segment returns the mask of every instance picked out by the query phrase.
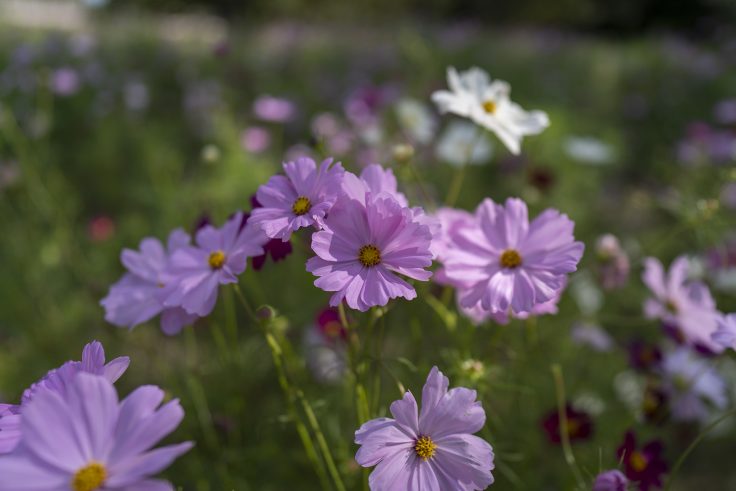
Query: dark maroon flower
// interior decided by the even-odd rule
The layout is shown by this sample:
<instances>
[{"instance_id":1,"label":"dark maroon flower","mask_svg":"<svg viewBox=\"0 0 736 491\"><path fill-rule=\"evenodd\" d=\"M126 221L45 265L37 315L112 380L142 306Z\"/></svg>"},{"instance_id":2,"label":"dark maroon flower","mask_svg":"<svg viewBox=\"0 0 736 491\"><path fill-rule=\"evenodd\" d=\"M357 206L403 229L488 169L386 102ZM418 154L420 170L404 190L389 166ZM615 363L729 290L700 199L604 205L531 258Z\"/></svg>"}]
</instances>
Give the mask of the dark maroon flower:
<instances>
[{"instance_id":1,"label":"dark maroon flower","mask_svg":"<svg viewBox=\"0 0 736 491\"><path fill-rule=\"evenodd\" d=\"M567 404L566 406L567 428L568 437L571 442L588 440L593 432L593 423L591 417L585 412L578 410ZM542 425L550 442L557 444L561 443L561 438L559 414L556 409L549 412L542 421Z\"/></svg>"},{"instance_id":2,"label":"dark maroon flower","mask_svg":"<svg viewBox=\"0 0 736 491\"><path fill-rule=\"evenodd\" d=\"M645 388L642 401L642 413L646 421L655 425L663 423L668 419L669 415L668 398L666 393L662 391L659 387L653 384L649 383Z\"/></svg>"},{"instance_id":3,"label":"dark maroon flower","mask_svg":"<svg viewBox=\"0 0 736 491\"><path fill-rule=\"evenodd\" d=\"M527 179L530 185L531 185L543 193L548 191L555 185L555 175L551 169L544 167L532 167L527 172Z\"/></svg>"},{"instance_id":4,"label":"dark maroon flower","mask_svg":"<svg viewBox=\"0 0 736 491\"><path fill-rule=\"evenodd\" d=\"M110 239L115 233L116 228L115 223L111 217L104 215L100 215L91 219L88 224L88 234L91 241L96 242L104 242Z\"/></svg>"},{"instance_id":5,"label":"dark maroon flower","mask_svg":"<svg viewBox=\"0 0 736 491\"><path fill-rule=\"evenodd\" d=\"M641 371L647 371L659 365L662 359L662 354L658 347L639 340L634 340L629 345L629 362L632 367Z\"/></svg>"},{"instance_id":6,"label":"dark maroon flower","mask_svg":"<svg viewBox=\"0 0 736 491\"><path fill-rule=\"evenodd\" d=\"M319 331L324 337L326 339L332 342L338 340L343 340L347 339L347 333L341 322L339 312L336 308L328 307L319 312L316 318L316 324Z\"/></svg>"},{"instance_id":7,"label":"dark maroon flower","mask_svg":"<svg viewBox=\"0 0 736 491\"><path fill-rule=\"evenodd\" d=\"M657 440L653 440L646 443L643 447L638 449L635 436L631 430L625 434L624 441L617 451L617 455L623 466L625 475L632 481L638 482L640 491L647 491L652 487L662 487L662 475L666 473L668 466L666 462L662 459L663 446L661 441Z\"/></svg>"}]
</instances>

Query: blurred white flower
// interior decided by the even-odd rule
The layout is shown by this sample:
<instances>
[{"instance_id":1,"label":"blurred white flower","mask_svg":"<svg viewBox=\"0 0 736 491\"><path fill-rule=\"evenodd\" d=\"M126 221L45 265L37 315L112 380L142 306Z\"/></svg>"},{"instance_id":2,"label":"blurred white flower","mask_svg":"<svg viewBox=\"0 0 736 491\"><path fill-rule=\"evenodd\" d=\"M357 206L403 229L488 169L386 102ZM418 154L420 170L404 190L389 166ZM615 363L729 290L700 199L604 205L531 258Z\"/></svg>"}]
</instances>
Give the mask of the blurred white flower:
<instances>
[{"instance_id":1,"label":"blurred white flower","mask_svg":"<svg viewBox=\"0 0 736 491\"><path fill-rule=\"evenodd\" d=\"M571 338L576 344L588 346L596 351L603 352L611 351L614 345L614 341L604 329L596 325L584 323L576 323L571 330Z\"/></svg>"},{"instance_id":2,"label":"blurred white flower","mask_svg":"<svg viewBox=\"0 0 736 491\"><path fill-rule=\"evenodd\" d=\"M436 154L439 160L446 162L452 165L459 166L470 164L479 165L487 162L493 157L493 144L483 135L478 135L478 130L473 124L457 121L453 121L443 133L436 148Z\"/></svg>"},{"instance_id":3,"label":"blurred white flower","mask_svg":"<svg viewBox=\"0 0 736 491\"><path fill-rule=\"evenodd\" d=\"M614 152L613 147L594 137L572 136L566 139L564 146L565 151L570 158L582 163L594 165L603 165L611 163L614 158Z\"/></svg>"},{"instance_id":4,"label":"blurred white flower","mask_svg":"<svg viewBox=\"0 0 736 491\"><path fill-rule=\"evenodd\" d=\"M433 93L432 98L441 113L449 112L470 119L475 123L495 133L513 154L519 154L522 138L528 135L540 134L550 124L547 114L542 111L526 111L509 99L510 87L508 83L497 79L492 82L488 74L480 68L474 67L459 74L453 66L447 69L447 80L450 91L442 90Z\"/></svg>"},{"instance_id":5,"label":"blurred white flower","mask_svg":"<svg viewBox=\"0 0 736 491\"><path fill-rule=\"evenodd\" d=\"M435 134L436 122L428 107L424 104L414 99L410 99L406 98L399 101L396 107L396 111L399 122L402 127L412 139L419 143L429 143Z\"/></svg>"}]
</instances>

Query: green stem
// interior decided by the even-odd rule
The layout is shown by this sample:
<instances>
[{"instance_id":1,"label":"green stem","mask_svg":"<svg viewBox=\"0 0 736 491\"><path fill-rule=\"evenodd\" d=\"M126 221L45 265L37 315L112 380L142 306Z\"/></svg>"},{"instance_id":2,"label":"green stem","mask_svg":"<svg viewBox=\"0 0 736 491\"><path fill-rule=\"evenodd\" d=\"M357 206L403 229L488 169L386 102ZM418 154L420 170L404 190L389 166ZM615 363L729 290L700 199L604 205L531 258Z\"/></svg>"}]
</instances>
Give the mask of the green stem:
<instances>
[{"instance_id":1,"label":"green stem","mask_svg":"<svg viewBox=\"0 0 736 491\"><path fill-rule=\"evenodd\" d=\"M673 467L669 475L663 490L665 491L669 491L675 476L681 466L689 455L704 438L707 434L727 418L736 414L736 409L727 412L704 428L700 433L680 456Z\"/></svg>"},{"instance_id":2,"label":"green stem","mask_svg":"<svg viewBox=\"0 0 736 491\"><path fill-rule=\"evenodd\" d=\"M467 149L465 160L464 164L456 171L450 186L445 203L446 206L453 207L460 194L465 176L467 167L469 166L475 149L483 133L481 129L476 129L476 133Z\"/></svg>"},{"instance_id":3,"label":"green stem","mask_svg":"<svg viewBox=\"0 0 736 491\"><path fill-rule=\"evenodd\" d=\"M559 419L561 442L566 462L571 469L580 489L585 489L585 482L577 466L575 458L571 447L568 430L568 424L566 406L566 400L564 382L561 368L559 364L554 364L551 368L555 384L557 399L557 406Z\"/></svg>"},{"instance_id":4,"label":"green stem","mask_svg":"<svg viewBox=\"0 0 736 491\"><path fill-rule=\"evenodd\" d=\"M270 349L278 380L287 401L290 416L296 427L297 431L306 453L314 468L321 482L323 489L329 489L330 487L322 460L319 457L310 434L300 416L294 400L298 399L302 405L308 421L314 433L330 474L338 491L345 491L344 485L335 465L330 451L315 415L301 390L295 389L289 382L283 357L283 351L275 337L259 321L237 284L235 284L235 292L245 310L251 319L260 327Z\"/></svg>"}]
</instances>

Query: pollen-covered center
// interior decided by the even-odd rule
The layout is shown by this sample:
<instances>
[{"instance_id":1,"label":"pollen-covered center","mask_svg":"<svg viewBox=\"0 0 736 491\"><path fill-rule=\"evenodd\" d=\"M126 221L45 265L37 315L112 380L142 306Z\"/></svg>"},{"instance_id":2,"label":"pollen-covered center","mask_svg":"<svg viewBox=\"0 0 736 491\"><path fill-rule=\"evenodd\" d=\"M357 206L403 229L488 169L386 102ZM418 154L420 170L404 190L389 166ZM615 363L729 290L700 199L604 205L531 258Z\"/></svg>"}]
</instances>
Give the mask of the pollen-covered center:
<instances>
[{"instance_id":1,"label":"pollen-covered center","mask_svg":"<svg viewBox=\"0 0 736 491\"><path fill-rule=\"evenodd\" d=\"M293 213L298 216L304 215L310 211L312 205L310 199L304 196L299 196L293 204L292 209Z\"/></svg>"},{"instance_id":2,"label":"pollen-covered center","mask_svg":"<svg viewBox=\"0 0 736 491\"><path fill-rule=\"evenodd\" d=\"M629 459L629 462L631 466L635 471L640 472L647 468L648 460L646 456L642 453L638 451L633 451Z\"/></svg>"},{"instance_id":3,"label":"pollen-covered center","mask_svg":"<svg viewBox=\"0 0 736 491\"><path fill-rule=\"evenodd\" d=\"M489 114L493 114L497 111L497 106L495 102L491 100L485 100L487 101L483 102L482 106L485 112Z\"/></svg>"},{"instance_id":4,"label":"pollen-covered center","mask_svg":"<svg viewBox=\"0 0 736 491\"><path fill-rule=\"evenodd\" d=\"M672 299L668 299L665 304L666 309L669 313L673 314L677 314L679 310L678 304Z\"/></svg>"},{"instance_id":5,"label":"pollen-covered center","mask_svg":"<svg viewBox=\"0 0 736 491\"><path fill-rule=\"evenodd\" d=\"M381 255L380 250L375 246L370 244L364 246L359 249L358 255L358 259L364 266L368 267L372 267L377 265L381 263Z\"/></svg>"},{"instance_id":6,"label":"pollen-covered center","mask_svg":"<svg viewBox=\"0 0 736 491\"><path fill-rule=\"evenodd\" d=\"M511 269L519 267L522 263L522 258L518 251L514 249L507 249L501 254L500 261L501 266L505 268L511 268Z\"/></svg>"},{"instance_id":7,"label":"pollen-covered center","mask_svg":"<svg viewBox=\"0 0 736 491\"><path fill-rule=\"evenodd\" d=\"M432 440L429 436L421 436L416 440L414 448L417 455L419 457L426 461L427 460L434 456L437 446Z\"/></svg>"},{"instance_id":8,"label":"pollen-covered center","mask_svg":"<svg viewBox=\"0 0 736 491\"><path fill-rule=\"evenodd\" d=\"M221 269L225 263L226 257L223 251L218 250L213 252L209 255L208 262L209 266L214 270Z\"/></svg>"},{"instance_id":9,"label":"pollen-covered center","mask_svg":"<svg viewBox=\"0 0 736 491\"><path fill-rule=\"evenodd\" d=\"M72 482L72 489L75 491L94 491L101 488L107 478L107 471L104 465L98 462L92 461L86 466L77 471L74 475Z\"/></svg>"}]
</instances>

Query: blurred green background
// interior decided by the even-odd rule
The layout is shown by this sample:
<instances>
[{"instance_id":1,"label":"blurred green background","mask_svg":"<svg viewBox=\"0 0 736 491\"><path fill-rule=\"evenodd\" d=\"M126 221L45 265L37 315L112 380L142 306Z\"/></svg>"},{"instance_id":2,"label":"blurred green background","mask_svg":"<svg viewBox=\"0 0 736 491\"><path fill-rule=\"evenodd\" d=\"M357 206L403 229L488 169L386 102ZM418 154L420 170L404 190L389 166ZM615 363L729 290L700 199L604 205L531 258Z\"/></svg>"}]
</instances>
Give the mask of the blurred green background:
<instances>
[{"instance_id":1,"label":"blurred green background","mask_svg":"<svg viewBox=\"0 0 736 491\"><path fill-rule=\"evenodd\" d=\"M609 2L589 0L495 2L434 0L357 2L288 0L243 2L117 1L6 3L0 6L0 398L13 403L30 383L67 359L78 359L85 342L99 338L111 356L131 355L132 366L117 385L123 395L139 384L158 384L183 402L188 415L175 437L194 439L198 446L169 469L167 476L185 491L321 489L295 435L264 340L244 315L237 314L237 340L226 329L232 291L225 291L214 314L173 339L163 335L154 321L128 332L105 323L99 301L123 272L118 254L147 236L163 238L176 226L192 231L205 214L219 225L234 210L250 208L250 195L294 152L323 155L326 144L315 130L315 116L329 114L344 130L348 143L332 152L352 171L371 159L393 168L411 200L433 210L441 201L454 170L435 156L436 137L415 146L417 168L432 199L420 195L416 175L393 159L393 145L412 141L395 108L408 97L426 105L439 134L450 118L440 118L429 104L431 91L444 87L445 68L478 66L511 83L514 97L525 107L547 110L553 124L544 134L525 140L523 157L513 158L496 142L490 164L471 167L458 205L472 210L483 197L522 196L535 214L550 205L570 215L588 251L557 316L540 318L533 338L520 322L474 328L467 321L447 322L423 299L433 288L422 284L417 301L396 303L386 318L386 338L380 360L365 360L384 383L374 396L376 417L399 395L394 378L417 394L429 368L436 363L451 377L451 384L476 387L490 418L483 434L497 454L496 489L572 490L573 480L560 448L546 442L538 421L556 404L549 364L561 362L571 396L590 393L605 402L593 440L574 447L586 477L616 465L615 450L625 429L637 423L614 391L613 380L627 366L624 349L599 357L572 344L566 333L580 320L600 323L622 345L633 336L658 339L658 326L640 317L645 290L638 280L640 257L654 254L667 262L683 252L701 257L725 241L736 223L735 116L725 117L736 93L736 9L726 0ZM270 304L278 311L278 335L302 353L304 333L328 299L304 269L309 235L303 234L288 260L245 273L240 284L254 305ZM314 407L349 489L360 489L361 473L353 461L352 433L359 425L347 385L320 383L296 360L290 369ZM673 489L736 489L736 473L730 463L736 447L733 430L723 431L695 451ZM592 280L594 238L607 231L618 235L632 256L633 272L626 290L603 295ZM642 436L665 438L671 462L699 431L689 424L640 428ZM295 118L285 123L263 122L251 110L261 95L283 96L296 106ZM368 134L348 111L355 100L369 99L379 135ZM733 289L714 291L722 311L736 311ZM270 143L255 150L246 130L264 129ZM479 359L486 368L479 379L463 368L466 360Z\"/></svg>"}]
</instances>

